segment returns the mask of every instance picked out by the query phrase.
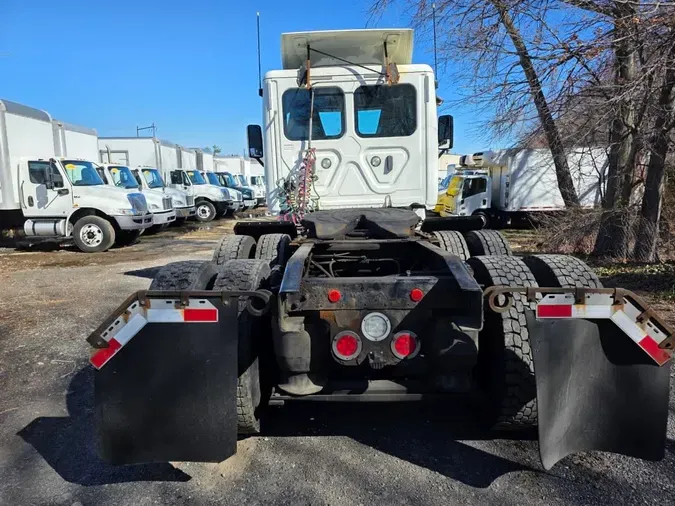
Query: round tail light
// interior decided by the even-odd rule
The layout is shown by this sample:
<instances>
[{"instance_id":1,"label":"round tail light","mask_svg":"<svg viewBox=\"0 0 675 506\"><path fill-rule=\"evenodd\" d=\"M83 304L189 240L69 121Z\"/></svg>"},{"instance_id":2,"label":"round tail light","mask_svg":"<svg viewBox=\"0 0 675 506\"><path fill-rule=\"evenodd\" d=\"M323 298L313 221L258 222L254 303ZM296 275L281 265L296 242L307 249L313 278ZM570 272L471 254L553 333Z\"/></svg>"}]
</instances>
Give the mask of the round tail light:
<instances>
[{"instance_id":1,"label":"round tail light","mask_svg":"<svg viewBox=\"0 0 675 506\"><path fill-rule=\"evenodd\" d=\"M419 343L417 337L413 332L403 331L395 334L391 342L391 349L393 354L399 359L412 358L417 354L419 347Z\"/></svg>"},{"instance_id":2,"label":"round tail light","mask_svg":"<svg viewBox=\"0 0 675 506\"><path fill-rule=\"evenodd\" d=\"M356 333L349 331L345 331L338 334L333 338L332 345L332 349L334 354L338 359L346 361L355 359L360 354L362 347L362 343L360 337Z\"/></svg>"}]
</instances>

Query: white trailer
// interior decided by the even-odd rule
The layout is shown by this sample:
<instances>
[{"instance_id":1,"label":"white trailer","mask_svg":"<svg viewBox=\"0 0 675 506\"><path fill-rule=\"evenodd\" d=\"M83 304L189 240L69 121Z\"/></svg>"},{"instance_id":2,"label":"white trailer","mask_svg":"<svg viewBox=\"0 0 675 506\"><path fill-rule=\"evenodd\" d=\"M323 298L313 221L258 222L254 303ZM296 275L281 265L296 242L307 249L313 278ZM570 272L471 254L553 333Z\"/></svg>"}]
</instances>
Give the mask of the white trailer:
<instances>
[{"instance_id":1,"label":"white trailer","mask_svg":"<svg viewBox=\"0 0 675 506\"><path fill-rule=\"evenodd\" d=\"M480 152L462 157L461 166L452 177L439 199L440 215L445 216L481 216L486 225L491 222L500 223L527 213L547 212L563 210L565 205L558 187L552 155L549 149L513 149L505 150ZM569 151L567 159L575 188L582 208L592 208L600 205L605 182L608 161L605 148L577 148Z\"/></svg>"},{"instance_id":2,"label":"white trailer","mask_svg":"<svg viewBox=\"0 0 675 506\"><path fill-rule=\"evenodd\" d=\"M22 227L17 233L30 242L70 239L84 252L98 252L108 250L114 243L127 244L139 231L152 226L152 216L148 211L147 203L142 193L106 186L97 173L94 162L70 155L62 157L56 155L64 146L54 141L65 137L56 137L52 119L47 112L6 100L0 100L0 218L3 228ZM76 137L67 140L75 151L86 148L87 138Z\"/></svg>"}]
</instances>

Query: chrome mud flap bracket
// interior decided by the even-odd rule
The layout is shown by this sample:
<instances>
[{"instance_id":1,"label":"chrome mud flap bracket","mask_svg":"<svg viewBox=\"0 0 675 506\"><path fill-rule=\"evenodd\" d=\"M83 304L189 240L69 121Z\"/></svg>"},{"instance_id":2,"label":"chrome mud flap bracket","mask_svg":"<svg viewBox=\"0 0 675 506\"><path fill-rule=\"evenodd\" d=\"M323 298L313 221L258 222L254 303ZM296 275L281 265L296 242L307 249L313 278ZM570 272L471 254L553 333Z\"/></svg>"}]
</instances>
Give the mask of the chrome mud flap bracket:
<instances>
[{"instance_id":1,"label":"chrome mud flap bracket","mask_svg":"<svg viewBox=\"0 0 675 506\"><path fill-rule=\"evenodd\" d=\"M176 461L220 462L236 453L237 430L236 403L238 330L237 300L239 295L248 295L250 308L260 314L260 303L253 308L250 300L259 297L269 304L269 292L140 292L126 301L108 320L87 339L95 349L90 360L95 369L95 410L99 454L107 462L118 464Z\"/></svg>"}]
</instances>

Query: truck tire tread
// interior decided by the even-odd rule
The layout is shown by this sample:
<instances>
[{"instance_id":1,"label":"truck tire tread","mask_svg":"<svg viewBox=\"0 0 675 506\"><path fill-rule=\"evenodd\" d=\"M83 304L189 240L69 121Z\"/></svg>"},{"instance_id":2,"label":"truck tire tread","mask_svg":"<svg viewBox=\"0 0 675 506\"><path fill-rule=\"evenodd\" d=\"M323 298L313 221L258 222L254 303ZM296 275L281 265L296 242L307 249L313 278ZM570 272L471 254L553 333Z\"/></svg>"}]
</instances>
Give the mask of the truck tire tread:
<instances>
[{"instance_id":1,"label":"truck tire tread","mask_svg":"<svg viewBox=\"0 0 675 506\"><path fill-rule=\"evenodd\" d=\"M471 256L466 242L463 235L457 231L438 231L433 233L438 240L441 248L459 257L463 260L467 260Z\"/></svg>"},{"instance_id":2,"label":"truck tire tread","mask_svg":"<svg viewBox=\"0 0 675 506\"><path fill-rule=\"evenodd\" d=\"M271 387L261 385L260 354L261 343L255 340L261 339L261 333L265 331L263 325L256 326L257 319L253 318L246 310L248 297L240 297L238 303L238 330L239 336L238 359L239 369L238 373L236 402L238 434L258 434L260 430L260 415L259 410L265 406L271 394ZM260 260L243 259L230 261L222 265L214 283L213 290L256 290L262 286L270 274L270 268L266 261Z\"/></svg>"},{"instance_id":3,"label":"truck tire tread","mask_svg":"<svg viewBox=\"0 0 675 506\"><path fill-rule=\"evenodd\" d=\"M191 290L205 290L210 289L218 272L217 267L212 262L204 261L180 261L167 264L158 271L150 285L149 290L162 290L166 291Z\"/></svg>"},{"instance_id":4,"label":"truck tire tread","mask_svg":"<svg viewBox=\"0 0 675 506\"><path fill-rule=\"evenodd\" d=\"M225 234L214 251L212 261L218 265L222 265L230 260L243 259L248 259L252 257L256 247L256 243L252 236L241 235L237 235Z\"/></svg>"},{"instance_id":5,"label":"truck tire tread","mask_svg":"<svg viewBox=\"0 0 675 506\"><path fill-rule=\"evenodd\" d=\"M544 287L569 288L577 287L590 288L604 288L598 277L592 269L581 260L573 256L554 254L542 254L540 255L531 255L523 257L523 260L533 273L539 285Z\"/></svg>"},{"instance_id":6,"label":"truck tire tread","mask_svg":"<svg viewBox=\"0 0 675 506\"><path fill-rule=\"evenodd\" d=\"M484 329L479 333L479 349L478 370L479 380L487 391L490 402L490 420L493 428L501 430L520 430L534 427L537 423L536 386L534 372L534 367L525 314L525 309L534 309L535 303L528 303L523 294L514 293L511 309L503 313L493 312L486 304L485 309ZM538 286L534 276L524 262L517 257L501 255L472 257L468 262L474 270L477 281L486 287L500 285L534 287Z\"/></svg>"},{"instance_id":7,"label":"truck tire tread","mask_svg":"<svg viewBox=\"0 0 675 506\"><path fill-rule=\"evenodd\" d=\"M503 235L502 233L496 230L473 230L466 233L465 237L471 256L498 255L503 255L510 256L513 254L507 239Z\"/></svg>"},{"instance_id":8,"label":"truck tire tread","mask_svg":"<svg viewBox=\"0 0 675 506\"><path fill-rule=\"evenodd\" d=\"M260 237L257 244L257 248L255 252L255 258L267 261L271 268L278 265L284 266L288 258L289 246L292 238L287 234L265 234Z\"/></svg>"}]
</instances>

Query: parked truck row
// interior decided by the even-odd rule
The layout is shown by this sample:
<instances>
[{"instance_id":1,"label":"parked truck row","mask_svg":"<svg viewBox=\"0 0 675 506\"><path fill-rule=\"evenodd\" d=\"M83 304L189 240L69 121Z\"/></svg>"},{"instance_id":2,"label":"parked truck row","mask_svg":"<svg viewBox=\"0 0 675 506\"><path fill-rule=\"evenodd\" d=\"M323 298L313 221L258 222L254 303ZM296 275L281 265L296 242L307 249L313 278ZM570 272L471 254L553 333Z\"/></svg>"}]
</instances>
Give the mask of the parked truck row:
<instances>
[{"instance_id":1,"label":"parked truck row","mask_svg":"<svg viewBox=\"0 0 675 506\"><path fill-rule=\"evenodd\" d=\"M132 243L146 230L156 232L190 218L203 222L258 206L265 201L259 198L258 179L252 188L243 174L225 170L233 166L234 157L218 157L199 149L190 149L155 138L99 138L96 130L53 119L47 112L6 100L0 100L0 228L4 234L24 243L72 239L79 249L86 252L106 251L114 244L123 245ZM247 168L247 160L240 158L238 168Z\"/></svg>"}]
</instances>

